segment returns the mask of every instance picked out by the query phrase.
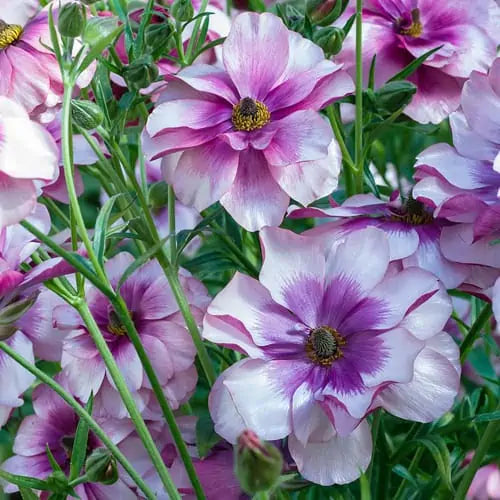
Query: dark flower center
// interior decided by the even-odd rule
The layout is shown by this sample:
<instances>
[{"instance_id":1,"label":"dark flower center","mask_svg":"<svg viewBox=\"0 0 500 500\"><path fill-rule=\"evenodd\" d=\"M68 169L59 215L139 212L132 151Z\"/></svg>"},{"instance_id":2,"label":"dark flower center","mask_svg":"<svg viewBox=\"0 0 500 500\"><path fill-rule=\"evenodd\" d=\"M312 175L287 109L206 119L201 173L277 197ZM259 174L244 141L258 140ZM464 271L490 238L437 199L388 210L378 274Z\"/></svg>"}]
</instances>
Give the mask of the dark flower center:
<instances>
[{"instance_id":1,"label":"dark flower center","mask_svg":"<svg viewBox=\"0 0 500 500\"><path fill-rule=\"evenodd\" d=\"M126 334L126 329L114 311L110 311L108 315L108 323L107 328L108 332L116 336L122 336Z\"/></svg>"},{"instance_id":2,"label":"dark flower center","mask_svg":"<svg viewBox=\"0 0 500 500\"><path fill-rule=\"evenodd\" d=\"M311 330L305 344L306 355L316 364L328 367L336 360L342 357L343 353L341 347L346 344L346 340L333 328L326 326L322 326Z\"/></svg>"},{"instance_id":3,"label":"dark flower center","mask_svg":"<svg viewBox=\"0 0 500 500\"><path fill-rule=\"evenodd\" d=\"M237 104L233 107L232 118L233 125L236 130L243 131L252 131L264 127L270 120L270 112L265 104L257 100L255 100L249 97L245 97Z\"/></svg>"},{"instance_id":4,"label":"dark flower center","mask_svg":"<svg viewBox=\"0 0 500 500\"><path fill-rule=\"evenodd\" d=\"M403 20L401 19L398 20L397 25L399 29L400 34L417 38L421 36L423 31L423 27L420 18L420 11L417 7L411 11L411 18L412 20L409 26L402 26Z\"/></svg>"},{"instance_id":5,"label":"dark flower center","mask_svg":"<svg viewBox=\"0 0 500 500\"><path fill-rule=\"evenodd\" d=\"M23 32L22 26L15 24L8 24L0 19L0 51L11 45L18 40L21 36Z\"/></svg>"},{"instance_id":6,"label":"dark flower center","mask_svg":"<svg viewBox=\"0 0 500 500\"><path fill-rule=\"evenodd\" d=\"M405 222L411 225L424 225L433 223L434 220L432 214L427 211L425 207L421 202L410 197L407 201L404 208L403 208L398 212L393 213L392 219L398 221Z\"/></svg>"}]
</instances>

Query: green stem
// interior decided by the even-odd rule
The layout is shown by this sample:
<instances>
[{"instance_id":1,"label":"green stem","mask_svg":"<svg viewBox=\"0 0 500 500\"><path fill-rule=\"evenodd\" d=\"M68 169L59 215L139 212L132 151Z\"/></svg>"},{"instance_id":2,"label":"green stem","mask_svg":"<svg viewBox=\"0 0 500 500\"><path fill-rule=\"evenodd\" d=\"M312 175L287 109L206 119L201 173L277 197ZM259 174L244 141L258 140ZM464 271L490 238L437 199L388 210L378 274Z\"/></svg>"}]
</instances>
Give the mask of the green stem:
<instances>
[{"instance_id":1,"label":"green stem","mask_svg":"<svg viewBox=\"0 0 500 500\"><path fill-rule=\"evenodd\" d=\"M175 194L173 187L170 184L168 187L168 210L169 232L170 262L172 266L176 267L177 255L176 232L175 199L176 201Z\"/></svg>"},{"instance_id":2,"label":"green stem","mask_svg":"<svg viewBox=\"0 0 500 500\"><path fill-rule=\"evenodd\" d=\"M424 447L422 446L417 449L408 469L409 473L414 473L417 468L421 458L424 452ZM395 500L399 499L404 491L405 487L406 480L407 479L403 478L397 491L394 497Z\"/></svg>"},{"instance_id":3,"label":"green stem","mask_svg":"<svg viewBox=\"0 0 500 500\"><path fill-rule=\"evenodd\" d=\"M371 479L373 468L374 459L375 459L377 440L383 411L380 407L379 409L375 411L373 420L372 425L372 456L369 467L366 473L366 476L369 484L371 483Z\"/></svg>"},{"instance_id":4,"label":"green stem","mask_svg":"<svg viewBox=\"0 0 500 500\"><path fill-rule=\"evenodd\" d=\"M356 184L356 190L359 194L363 192L363 104L363 72L362 49L362 14L363 0L356 0L356 85L355 104L356 108L355 121L355 163L357 171Z\"/></svg>"},{"instance_id":5,"label":"green stem","mask_svg":"<svg viewBox=\"0 0 500 500\"><path fill-rule=\"evenodd\" d=\"M462 364L463 364L472 348L475 341L480 335L485 325L491 317L492 313L492 304L487 304L482 310L474 323L471 327L468 334L464 339L460 347L460 353L461 351L460 360Z\"/></svg>"},{"instance_id":6,"label":"green stem","mask_svg":"<svg viewBox=\"0 0 500 500\"><path fill-rule=\"evenodd\" d=\"M129 475L149 500L155 500L155 495L123 454L86 410L60 385L48 375L34 365L33 365L4 342L0 342L0 349L49 387L61 397L78 415L82 419L86 422L90 429L110 451L117 461Z\"/></svg>"},{"instance_id":7,"label":"green stem","mask_svg":"<svg viewBox=\"0 0 500 500\"><path fill-rule=\"evenodd\" d=\"M455 500L465 500L467 492L476 473L482 464L483 459L489 448L495 441L500 430L500 420L494 420L489 422L474 453L473 457L462 478L461 482L460 482L455 495ZM496 409L500 411L500 403Z\"/></svg>"},{"instance_id":8,"label":"green stem","mask_svg":"<svg viewBox=\"0 0 500 500\"><path fill-rule=\"evenodd\" d=\"M164 487L170 498L175 499L182 499L166 467L160 454L128 388L124 378L120 371L106 342L86 302L81 300L74 304L75 309L79 312L102 358L120 396L136 428L137 433L150 457L153 464L158 473Z\"/></svg>"},{"instance_id":9,"label":"green stem","mask_svg":"<svg viewBox=\"0 0 500 500\"><path fill-rule=\"evenodd\" d=\"M163 390L148 356L141 342L139 334L132 319L131 318L126 303L119 295L112 303L116 312L127 331L129 338L134 346L154 392L169 427L171 433L194 489L198 500L206 499L200 482L194 467L186 445L183 439L175 418L174 414L164 394Z\"/></svg>"},{"instance_id":10,"label":"green stem","mask_svg":"<svg viewBox=\"0 0 500 500\"><path fill-rule=\"evenodd\" d=\"M188 46L186 52L186 58L188 65L193 63L192 62L191 58L194 47L194 45L197 40L202 20L202 15L196 19L191 37L188 43ZM204 13L208 5L208 0L202 0L201 4L200 9L197 14L198 15Z\"/></svg>"}]
</instances>

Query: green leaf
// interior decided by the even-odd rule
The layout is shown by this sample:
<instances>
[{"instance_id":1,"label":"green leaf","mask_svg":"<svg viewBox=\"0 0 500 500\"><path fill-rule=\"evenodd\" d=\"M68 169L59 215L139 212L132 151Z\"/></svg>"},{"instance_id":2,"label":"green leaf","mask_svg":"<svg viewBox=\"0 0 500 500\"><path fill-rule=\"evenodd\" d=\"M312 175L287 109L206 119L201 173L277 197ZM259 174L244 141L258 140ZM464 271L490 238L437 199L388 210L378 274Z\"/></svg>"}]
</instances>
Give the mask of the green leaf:
<instances>
[{"instance_id":1,"label":"green leaf","mask_svg":"<svg viewBox=\"0 0 500 500\"><path fill-rule=\"evenodd\" d=\"M477 423L480 422L488 422L493 421L500 420L500 411L493 411L495 412L484 413L477 415L473 419L473 421Z\"/></svg>"},{"instance_id":2,"label":"green leaf","mask_svg":"<svg viewBox=\"0 0 500 500\"><path fill-rule=\"evenodd\" d=\"M49 485L46 481L26 476L12 474L0 469L0 478L6 481L19 487L34 489L42 491L50 491Z\"/></svg>"},{"instance_id":3,"label":"green leaf","mask_svg":"<svg viewBox=\"0 0 500 500\"><path fill-rule=\"evenodd\" d=\"M23 500L38 500L38 496L29 488L23 487L19 487L19 492Z\"/></svg>"},{"instance_id":4,"label":"green leaf","mask_svg":"<svg viewBox=\"0 0 500 500\"><path fill-rule=\"evenodd\" d=\"M441 436L430 436L432 437L418 439L417 442L425 446L431 454L435 462L443 483L449 491L454 491L451 479L451 475L450 454L445 442Z\"/></svg>"},{"instance_id":5,"label":"green leaf","mask_svg":"<svg viewBox=\"0 0 500 500\"><path fill-rule=\"evenodd\" d=\"M403 80L412 74L433 54L442 48L443 44L437 47L428 51L413 61L391 78L387 81L390 82L398 80Z\"/></svg>"},{"instance_id":6,"label":"green leaf","mask_svg":"<svg viewBox=\"0 0 500 500\"><path fill-rule=\"evenodd\" d=\"M353 25L356 17L356 14L353 14L347 21L343 27L342 29L344 33L344 36L347 36Z\"/></svg>"},{"instance_id":7,"label":"green leaf","mask_svg":"<svg viewBox=\"0 0 500 500\"><path fill-rule=\"evenodd\" d=\"M215 433L214 429L214 425L212 420L208 414L202 416L197 420L196 429L196 441L199 454L201 459L207 456L211 449L219 442L221 438Z\"/></svg>"},{"instance_id":8,"label":"green leaf","mask_svg":"<svg viewBox=\"0 0 500 500\"><path fill-rule=\"evenodd\" d=\"M112 210L115 203L122 194L121 193L115 195L108 199L101 209L97 218L95 226L95 230L93 242L93 247L100 265L103 265L104 261L104 255L107 231Z\"/></svg>"},{"instance_id":9,"label":"green leaf","mask_svg":"<svg viewBox=\"0 0 500 500\"><path fill-rule=\"evenodd\" d=\"M83 467L86 458L89 429L88 425L84 419L80 419L76 431L71 456L69 481L72 481L78 477ZM93 395L92 393L85 407L87 413L92 414L93 404Z\"/></svg>"},{"instance_id":10,"label":"green leaf","mask_svg":"<svg viewBox=\"0 0 500 500\"><path fill-rule=\"evenodd\" d=\"M62 472L62 470L52 453L47 443L46 448L46 452L51 466L54 472Z\"/></svg>"},{"instance_id":11,"label":"green leaf","mask_svg":"<svg viewBox=\"0 0 500 500\"><path fill-rule=\"evenodd\" d=\"M361 488L360 496L361 500L371 500L371 497L370 484L366 474L362 473L359 479L360 481L360 490Z\"/></svg>"},{"instance_id":12,"label":"green leaf","mask_svg":"<svg viewBox=\"0 0 500 500\"><path fill-rule=\"evenodd\" d=\"M408 469L401 465L397 465L393 467L392 471L399 476L411 483L413 487L417 490L419 489L419 485L415 477Z\"/></svg>"},{"instance_id":13,"label":"green leaf","mask_svg":"<svg viewBox=\"0 0 500 500\"><path fill-rule=\"evenodd\" d=\"M138 269L144 264L150 260L164 245L169 238L169 236L167 236L148 249L148 250L135 260L125 271L119 281L116 290L119 291L121 287L130 276Z\"/></svg>"},{"instance_id":14,"label":"green leaf","mask_svg":"<svg viewBox=\"0 0 500 500\"><path fill-rule=\"evenodd\" d=\"M369 72L368 88L373 90L375 85L375 70L376 58L376 54L375 54L372 59Z\"/></svg>"}]
</instances>

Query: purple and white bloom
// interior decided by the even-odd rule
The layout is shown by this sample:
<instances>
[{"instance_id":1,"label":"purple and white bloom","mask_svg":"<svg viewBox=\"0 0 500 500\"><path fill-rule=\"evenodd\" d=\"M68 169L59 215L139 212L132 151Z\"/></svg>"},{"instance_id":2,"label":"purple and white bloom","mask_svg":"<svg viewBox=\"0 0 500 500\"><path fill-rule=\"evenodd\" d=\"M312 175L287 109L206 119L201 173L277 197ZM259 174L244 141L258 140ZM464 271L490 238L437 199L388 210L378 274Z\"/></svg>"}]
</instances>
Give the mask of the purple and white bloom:
<instances>
[{"instance_id":1,"label":"purple and white bloom","mask_svg":"<svg viewBox=\"0 0 500 500\"><path fill-rule=\"evenodd\" d=\"M332 241L347 234L353 233L368 227L376 227L383 230L388 236L391 261L399 261L403 268L416 266L436 274L447 288L456 288L466 280L471 272L470 266L450 261L443 254L440 244L440 238L443 228L451 224L445 219L434 218L431 211L418 201L410 199L404 203L395 191L388 203L370 194L355 195L349 198L341 205L325 209L309 208L294 210L288 215L292 218L305 217L330 218L335 221L322 224L304 233L313 236L319 236L328 241Z\"/></svg>"},{"instance_id":2,"label":"purple and white bloom","mask_svg":"<svg viewBox=\"0 0 500 500\"><path fill-rule=\"evenodd\" d=\"M422 123L439 123L459 107L461 90L464 80L474 71L485 72L495 58L498 39L498 29L497 18L500 7L492 0L473 2L466 0L442 0L438 2L431 0L366 0L363 9L363 64L367 80L372 59L376 54L375 85L379 87L410 63L430 50L439 47L408 79L416 85L418 90L412 101L405 109L405 113L413 119ZM350 72L355 72L355 35L352 29L344 42L343 49L335 60L345 63Z\"/></svg>"},{"instance_id":3,"label":"purple and white bloom","mask_svg":"<svg viewBox=\"0 0 500 500\"><path fill-rule=\"evenodd\" d=\"M32 478L45 479L53 472L46 450L47 445L57 462L65 473L69 473L71 454L79 419L78 415L54 392L46 386L41 385L36 388L33 394L33 405L35 414L25 418L16 434L13 448L14 456L6 460L2 465L2 469L14 474L24 475L28 473ZM87 483L76 486L75 490L82 500L108 500L112 498L118 499L135 500L137 496L120 477L117 482L111 485L106 485L99 483ZM113 441L121 434L122 422L109 420L101 423ZM88 437L87 456L96 449L103 446L96 436L91 431ZM17 487L8 483L4 490L9 493L17 491ZM67 389L66 381L58 375L58 381Z\"/></svg>"},{"instance_id":4,"label":"purple and white bloom","mask_svg":"<svg viewBox=\"0 0 500 500\"><path fill-rule=\"evenodd\" d=\"M0 8L0 17L5 23L23 25L35 14L40 7L40 2L37 0L18 0L15 2L11 2L4 0Z\"/></svg>"},{"instance_id":5,"label":"purple and white bloom","mask_svg":"<svg viewBox=\"0 0 500 500\"><path fill-rule=\"evenodd\" d=\"M37 187L39 183L46 184L54 181L58 173L58 155L56 146L50 134L39 124L31 120L26 111L17 103L0 95L0 230L6 226L15 224L27 216L35 209L37 196ZM0 62L2 56L0 50Z\"/></svg>"},{"instance_id":6,"label":"purple and white bloom","mask_svg":"<svg viewBox=\"0 0 500 500\"><path fill-rule=\"evenodd\" d=\"M197 375L194 363L196 351L190 335L187 330L169 285L159 264L152 260L134 272L123 284L120 289L156 374L171 405L175 409L190 396L196 384ZM80 316L70 306L58 306L54 311L54 326L69 333L63 343L61 364L71 392L82 401L87 401L92 391L95 396L95 409L102 414L120 418L127 417L127 412L99 353ZM134 347L108 299L97 288L91 287L87 290L86 299L90 309L141 411L150 419L161 418L160 408L153 401L151 386ZM180 273L181 283L187 294L193 312L200 323L209 300L204 285L184 271ZM106 271L112 286L116 287L125 270L135 260L129 253L120 253L106 263Z\"/></svg>"},{"instance_id":7,"label":"purple and white bloom","mask_svg":"<svg viewBox=\"0 0 500 500\"><path fill-rule=\"evenodd\" d=\"M443 143L433 145L422 152L417 159L415 176L418 181L414 189L415 197L432 207L435 215L462 224L445 230L443 234L443 244L451 259L461 262L469 262L488 265L492 267L500 267L500 252L488 241L500 237L500 58L497 57L488 73L473 72L463 88L461 100L462 110L452 114L450 118L454 147Z\"/></svg>"},{"instance_id":8,"label":"purple and white bloom","mask_svg":"<svg viewBox=\"0 0 500 500\"><path fill-rule=\"evenodd\" d=\"M183 150L179 161L164 168L167 182L173 185L180 201L201 211L218 200L241 226L253 231L267 225L280 225L291 197L305 205L330 193L337 185L338 170L331 166L339 164L337 145L331 146L333 135L330 127L317 111L353 90L353 81L338 65L326 60L321 49L295 32L289 31L278 17L271 14L244 13L237 16L223 47L223 68L201 64L186 68L171 77L147 123L143 138L144 150L151 160Z\"/></svg>"},{"instance_id":9,"label":"purple and white bloom","mask_svg":"<svg viewBox=\"0 0 500 500\"><path fill-rule=\"evenodd\" d=\"M368 425L364 417L379 405L400 417L423 422L431 421L449 410L458 391L460 370L457 345L442 330L452 311L451 302L444 288L432 274L415 267L402 270L390 266L390 245L384 232L374 228L368 228L332 242L275 228L264 228L261 233L264 260L259 281L238 273L209 306L204 322L204 338L249 355L225 371L216 382L209 397L209 406L216 432L229 441L234 443L243 429L250 429L266 440L288 439L289 450L304 478L320 484L348 483L356 479L369 464L372 444Z\"/></svg>"}]
</instances>

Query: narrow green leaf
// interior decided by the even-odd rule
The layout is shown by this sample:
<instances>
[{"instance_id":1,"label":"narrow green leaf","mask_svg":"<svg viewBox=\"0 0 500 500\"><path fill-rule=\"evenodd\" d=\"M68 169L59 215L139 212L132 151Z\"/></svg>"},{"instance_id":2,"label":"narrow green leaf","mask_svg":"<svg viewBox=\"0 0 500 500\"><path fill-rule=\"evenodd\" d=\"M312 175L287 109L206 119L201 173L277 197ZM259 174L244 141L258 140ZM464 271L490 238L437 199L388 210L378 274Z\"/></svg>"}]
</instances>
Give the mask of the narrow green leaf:
<instances>
[{"instance_id":1,"label":"narrow green leaf","mask_svg":"<svg viewBox=\"0 0 500 500\"><path fill-rule=\"evenodd\" d=\"M391 78L387 81L390 82L398 80L403 80L412 74L434 53L441 49L443 45L437 47L428 51L413 61Z\"/></svg>"},{"instance_id":2,"label":"narrow green leaf","mask_svg":"<svg viewBox=\"0 0 500 500\"><path fill-rule=\"evenodd\" d=\"M69 481L72 481L78 477L83 467L86 458L89 428L87 423L82 419L80 419L76 431L71 456ZM93 402L93 395L92 393L85 407L88 414L92 416Z\"/></svg>"},{"instance_id":3,"label":"narrow green leaf","mask_svg":"<svg viewBox=\"0 0 500 500\"><path fill-rule=\"evenodd\" d=\"M355 20L356 14L353 14L347 21L343 27L342 29L344 33L344 36L347 36L353 25Z\"/></svg>"},{"instance_id":4,"label":"narrow green leaf","mask_svg":"<svg viewBox=\"0 0 500 500\"><path fill-rule=\"evenodd\" d=\"M46 452L51 466L54 472L62 472L62 470L61 468L55 459L47 443L46 448Z\"/></svg>"},{"instance_id":5,"label":"narrow green leaf","mask_svg":"<svg viewBox=\"0 0 500 500\"><path fill-rule=\"evenodd\" d=\"M117 292L128 278L138 269L144 264L150 260L164 245L169 238L169 236L167 236L148 249L148 250L134 261L125 271L119 281L117 287Z\"/></svg>"},{"instance_id":6,"label":"narrow green leaf","mask_svg":"<svg viewBox=\"0 0 500 500\"><path fill-rule=\"evenodd\" d=\"M208 414L202 416L197 420L196 429L196 441L199 454L201 459L207 456L211 449L219 442L221 438L215 433L214 429L214 425L212 420Z\"/></svg>"},{"instance_id":7,"label":"narrow green leaf","mask_svg":"<svg viewBox=\"0 0 500 500\"><path fill-rule=\"evenodd\" d=\"M373 90L375 86L375 72L376 58L376 54L375 54L372 59L369 72L368 88Z\"/></svg>"},{"instance_id":8,"label":"narrow green leaf","mask_svg":"<svg viewBox=\"0 0 500 500\"><path fill-rule=\"evenodd\" d=\"M417 490L419 489L419 485L416 479L413 474L408 471L408 469L401 465L397 465L393 467L392 471L399 476L411 483L413 487Z\"/></svg>"},{"instance_id":9,"label":"narrow green leaf","mask_svg":"<svg viewBox=\"0 0 500 500\"><path fill-rule=\"evenodd\" d=\"M493 412L480 414L473 418L473 421L477 423L480 422L487 422L491 421L500 420L500 411L495 411Z\"/></svg>"},{"instance_id":10,"label":"narrow green leaf","mask_svg":"<svg viewBox=\"0 0 500 500\"><path fill-rule=\"evenodd\" d=\"M101 209L96 220L94 237L93 242L93 247L99 262L102 265L104 261L104 255L107 231L112 210L116 201L122 195L121 193L115 195L108 199Z\"/></svg>"},{"instance_id":11,"label":"narrow green leaf","mask_svg":"<svg viewBox=\"0 0 500 500\"><path fill-rule=\"evenodd\" d=\"M443 483L449 491L454 491L451 479L451 475L450 454L445 442L441 436L433 436L431 437L418 439L417 441L425 446L431 454L435 462Z\"/></svg>"},{"instance_id":12,"label":"narrow green leaf","mask_svg":"<svg viewBox=\"0 0 500 500\"><path fill-rule=\"evenodd\" d=\"M38 496L29 488L23 487L19 487L19 492L23 500L38 500Z\"/></svg>"},{"instance_id":13,"label":"narrow green leaf","mask_svg":"<svg viewBox=\"0 0 500 500\"><path fill-rule=\"evenodd\" d=\"M46 481L30 477L12 474L0 469L0 478L6 481L19 487L34 489L42 491L50 491L49 485Z\"/></svg>"}]
</instances>

